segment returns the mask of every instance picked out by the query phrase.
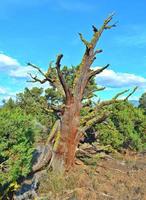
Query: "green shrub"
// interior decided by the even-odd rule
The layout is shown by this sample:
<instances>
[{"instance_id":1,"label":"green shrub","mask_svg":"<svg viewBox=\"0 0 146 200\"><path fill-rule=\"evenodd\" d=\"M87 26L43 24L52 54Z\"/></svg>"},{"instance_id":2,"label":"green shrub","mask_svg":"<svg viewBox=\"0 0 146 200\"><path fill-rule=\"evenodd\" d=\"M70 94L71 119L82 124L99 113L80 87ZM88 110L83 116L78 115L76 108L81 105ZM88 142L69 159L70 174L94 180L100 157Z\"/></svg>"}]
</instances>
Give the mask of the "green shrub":
<instances>
[{"instance_id":1,"label":"green shrub","mask_svg":"<svg viewBox=\"0 0 146 200\"><path fill-rule=\"evenodd\" d=\"M102 124L98 125L97 123L96 127L99 132L99 138L101 143L105 145L109 145L109 144L114 148L120 150L118 149L125 148L129 148L133 150L137 150L140 151L145 148L146 144L146 117L143 113L141 109L135 107L131 104L128 102L122 101L120 102L108 107L107 110L112 110L112 113L110 117L107 121L107 124Z\"/></svg>"},{"instance_id":2,"label":"green shrub","mask_svg":"<svg viewBox=\"0 0 146 200\"><path fill-rule=\"evenodd\" d=\"M99 135L100 143L102 143L102 145L110 145L115 149L117 149L121 147L123 143L124 137L120 134L119 133L119 132L114 125L114 124L109 118L108 122L108 126L107 124L101 124L97 125L97 129L99 130Z\"/></svg>"},{"instance_id":3,"label":"green shrub","mask_svg":"<svg viewBox=\"0 0 146 200\"><path fill-rule=\"evenodd\" d=\"M34 128L32 118L28 115L23 114L23 112L19 109L14 109L10 111L6 109L1 109L0 112L0 166L0 187L4 186L3 185L11 183L17 181L19 177L24 176L25 176L30 172L31 168L31 163L33 150L33 146Z\"/></svg>"}]
</instances>

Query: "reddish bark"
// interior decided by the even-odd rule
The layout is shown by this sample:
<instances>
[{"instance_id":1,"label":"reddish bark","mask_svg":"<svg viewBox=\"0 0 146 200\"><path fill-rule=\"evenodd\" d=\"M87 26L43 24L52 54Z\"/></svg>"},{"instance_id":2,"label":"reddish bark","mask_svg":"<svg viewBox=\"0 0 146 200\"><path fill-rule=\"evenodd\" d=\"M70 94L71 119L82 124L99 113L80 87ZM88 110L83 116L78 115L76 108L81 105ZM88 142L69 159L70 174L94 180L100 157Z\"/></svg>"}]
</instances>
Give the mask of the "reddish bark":
<instances>
[{"instance_id":1,"label":"reddish bark","mask_svg":"<svg viewBox=\"0 0 146 200\"><path fill-rule=\"evenodd\" d=\"M73 84L73 88L69 88L69 87L64 77L60 68L61 66L60 62L63 56L62 54L58 55L56 62L56 69L58 78L52 79L49 73L49 69L46 74L41 71L40 68L31 64L31 66L38 70L45 79L41 80L36 76L31 76L34 82L38 82L42 83L49 82L62 93L65 98L65 107L61 121L60 134L59 142L55 148L53 153L52 162L52 166L56 169L60 171L59 168L64 168L69 169L74 163L76 148L79 142L79 137L78 132L79 134L80 120L80 112L82 105L82 101L85 89L90 79L97 74L101 73L105 69L110 65L106 65L106 66L94 71L90 69L92 64L96 58L95 55L102 52L102 50L96 50L95 47L98 41L104 30L109 29L116 26L114 25L109 25L114 15L110 15L104 22L99 30L93 25L93 35L92 39L88 42L83 38L82 34L79 34L82 41L86 48L86 49L79 67L76 73L76 77Z\"/></svg>"},{"instance_id":2,"label":"reddish bark","mask_svg":"<svg viewBox=\"0 0 146 200\"><path fill-rule=\"evenodd\" d=\"M65 111L62 117L61 122L60 137L61 135L60 141L55 152L55 154L58 158L59 159L63 159L65 168L68 169L73 166L75 157L76 148L78 144L78 132L80 124L80 114L81 104L79 100L73 98L71 102L66 106ZM56 165L55 169L57 167Z\"/></svg>"}]
</instances>

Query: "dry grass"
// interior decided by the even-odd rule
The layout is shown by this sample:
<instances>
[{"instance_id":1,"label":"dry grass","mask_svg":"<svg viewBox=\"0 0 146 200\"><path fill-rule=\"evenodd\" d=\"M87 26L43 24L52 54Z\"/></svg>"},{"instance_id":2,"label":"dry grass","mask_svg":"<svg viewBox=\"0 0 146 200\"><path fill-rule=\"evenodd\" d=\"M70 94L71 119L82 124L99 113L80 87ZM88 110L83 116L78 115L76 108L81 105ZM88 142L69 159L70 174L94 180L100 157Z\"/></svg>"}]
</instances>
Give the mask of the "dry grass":
<instances>
[{"instance_id":1,"label":"dry grass","mask_svg":"<svg viewBox=\"0 0 146 200\"><path fill-rule=\"evenodd\" d=\"M96 200L117 199L122 200L124 199L129 200L133 199L140 200L146 200L146 189L145 191L146 185L146 157L138 158L133 157L129 158L123 157L123 159L115 159L117 158L112 159L108 158L108 159L99 160L94 166L88 166L81 164L76 166L72 172L64 175L62 174L58 175L53 172L49 172L41 177L41 182L38 193L43 196L50 196L41 200L91 200L89 199Z\"/></svg>"}]
</instances>

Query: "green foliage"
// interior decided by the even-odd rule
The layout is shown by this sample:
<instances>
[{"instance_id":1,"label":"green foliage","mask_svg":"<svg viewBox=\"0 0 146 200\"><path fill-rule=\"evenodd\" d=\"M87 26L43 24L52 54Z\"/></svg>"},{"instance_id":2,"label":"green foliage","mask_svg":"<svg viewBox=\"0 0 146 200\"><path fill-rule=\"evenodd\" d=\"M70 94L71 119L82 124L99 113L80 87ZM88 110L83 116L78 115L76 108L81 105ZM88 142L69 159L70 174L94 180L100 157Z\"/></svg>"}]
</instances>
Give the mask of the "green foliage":
<instances>
[{"instance_id":1,"label":"green foliage","mask_svg":"<svg viewBox=\"0 0 146 200\"><path fill-rule=\"evenodd\" d=\"M35 87L30 90L27 88L26 87L23 93L21 93L17 94L16 101L17 106L21 108L26 114L30 114L41 123L43 124L47 123L46 121L47 119L46 114L43 109L43 108L47 107L47 101L43 95L42 97L43 91L43 90L44 89Z\"/></svg>"},{"instance_id":2,"label":"green foliage","mask_svg":"<svg viewBox=\"0 0 146 200\"><path fill-rule=\"evenodd\" d=\"M23 176L27 176L31 169L32 154L33 154L35 144L39 141L46 141L49 133L58 117L58 113L55 111L49 110L50 106L61 106L64 102L64 98L54 87L50 87L44 91L42 88L35 87L31 89L25 88L24 92L17 94L16 101L9 99L0 110L0 187L1 187L7 184L10 186L6 188L14 190L14 189L18 179ZM120 150L124 148L128 148L140 151L146 147L146 116L144 115L143 108L146 112L146 94L143 95L140 100L140 108L133 107L128 101L119 101L119 102L109 106L105 106L103 109L96 112L90 112L94 111L95 105L93 98L98 87L96 85L95 80L93 77L86 87L83 98L83 107L81 110L81 115L80 126L83 127L89 123L91 123L94 117L102 116L102 114L111 111L113 112L108 119L103 123L93 124L91 128L86 131L87 137L90 135L90 139L85 141L90 143L95 142L96 139L99 139L101 145L113 149ZM64 77L70 88L74 87L73 85L75 77L76 71L79 67L73 67L69 68L65 67L62 70ZM64 182L60 176L56 183L56 177L52 174L49 179L53 191L59 191L65 187L59 184ZM85 158L84 163L92 165L96 165L99 155L96 155L92 158ZM55 78L57 77L56 70L51 67L51 76ZM59 131L56 138L55 147L58 143L59 139Z\"/></svg>"},{"instance_id":3,"label":"green foliage","mask_svg":"<svg viewBox=\"0 0 146 200\"><path fill-rule=\"evenodd\" d=\"M42 131L38 131L35 133L35 137L36 141L40 141L45 140L48 136L48 131L49 133L56 119L56 115L50 111L50 113L45 111L45 107L47 110L49 104L47 98L49 99L50 97L53 98L53 94L51 93L48 94L49 97L46 97L43 92L44 92L42 88L39 88L35 87L30 90L27 88L26 87L23 93L21 93L17 94L16 102L16 106L22 109L23 112L27 114L31 115L35 122L35 123L38 128L38 130L41 130L42 128ZM55 100L55 96L53 100L54 102Z\"/></svg>"},{"instance_id":4,"label":"green foliage","mask_svg":"<svg viewBox=\"0 0 146 200\"><path fill-rule=\"evenodd\" d=\"M60 96L60 92L59 94L54 88L47 88L45 91L45 96L48 103L48 105L57 105L63 103L63 100L61 94Z\"/></svg>"},{"instance_id":5,"label":"green foliage","mask_svg":"<svg viewBox=\"0 0 146 200\"><path fill-rule=\"evenodd\" d=\"M64 76L66 82L70 88L73 88L74 79L75 79L77 74L76 73L79 67L80 66L72 66L69 68L68 69L65 65L62 69L62 72ZM45 91L47 99L50 103L55 104L59 104L64 103L64 100L61 94L52 87L53 88L49 88ZM96 92L98 88L95 81L95 78L92 78L87 85L85 89L83 99L89 99L95 96L95 92ZM51 75L52 79L53 77L57 78L57 73L55 69L53 67L51 70Z\"/></svg>"},{"instance_id":6,"label":"green foliage","mask_svg":"<svg viewBox=\"0 0 146 200\"><path fill-rule=\"evenodd\" d=\"M28 115L25 114L18 108L13 110L1 109L0 112L0 140L1 138L0 147L0 185L2 186L8 183L11 183L17 181L19 177L24 176L25 176L29 173L31 169L31 165L32 155L34 149L33 148L34 126L32 120L32 118Z\"/></svg>"},{"instance_id":7,"label":"green foliage","mask_svg":"<svg viewBox=\"0 0 146 200\"><path fill-rule=\"evenodd\" d=\"M128 148L139 151L145 148L146 144L146 117L140 109L133 107L134 106L129 103L124 101L120 102L108 107L107 109L112 111L111 117L108 120L107 124L103 124L97 125L97 129L99 130L99 136L100 142L106 145L110 143L113 148L119 149L124 148Z\"/></svg>"},{"instance_id":8,"label":"green foliage","mask_svg":"<svg viewBox=\"0 0 146 200\"><path fill-rule=\"evenodd\" d=\"M123 137L116 128L113 122L109 119L108 121L108 125L106 124L100 124L96 125L98 130L99 130L99 135L100 143L103 145L110 145L115 149L117 149L121 147L123 143L124 138Z\"/></svg>"},{"instance_id":9,"label":"green foliage","mask_svg":"<svg viewBox=\"0 0 146 200\"><path fill-rule=\"evenodd\" d=\"M146 93L142 94L142 95L139 100L139 107L143 109L144 109L145 113L146 111Z\"/></svg>"},{"instance_id":10,"label":"green foliage","mask_svg":"<svg viewBox=\"0 0 146 200\"><path fill-rule=\"evenodd\" d=\"M3 101L4 105L3 107L10 110L11 109L15 108L16 106L16 105L15 101L11 98L9 98L8 101L3 100L5 101Z\"/></svg>"}]
</instances>

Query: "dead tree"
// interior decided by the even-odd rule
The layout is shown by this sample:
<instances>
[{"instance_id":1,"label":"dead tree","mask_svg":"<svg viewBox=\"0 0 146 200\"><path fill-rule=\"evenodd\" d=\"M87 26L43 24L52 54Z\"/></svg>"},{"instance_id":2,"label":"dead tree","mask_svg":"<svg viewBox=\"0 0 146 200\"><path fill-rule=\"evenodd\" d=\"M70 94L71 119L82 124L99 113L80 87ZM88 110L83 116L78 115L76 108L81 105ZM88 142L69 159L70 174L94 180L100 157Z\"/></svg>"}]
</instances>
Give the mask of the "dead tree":
<instances>
[{"instance_id":1,"label":"dead tree","mask_svg":"<svg viewBox=\"0 0 146 200\"><path fill-rule=\"evenodd\" d=\"M42 84L48 82L56 89L60 92L64 98L64 105L56 108L62 114L59 122L57 121L54 129L50 135L49 140L48 138L47 144L50 145L50 154L44 155L42 156L42 160L45 160L44 165L50 162L50 164L54 170L61 171L65 169L69 169L73 166L75 157L76 149L80 141L81 133L85 131L89 123L86 124L85 127L80 128L80 112L83 105L82 102L85 89L87 85L91 78L99 74L103 71L108 68L109 64L106 65L95 70L91 70L91 66L96 58L96 55L103 51L100 49L95 49L96 45L104 31L112 28L116 26L116 24L109 25L113 17L113 13L105 20L102 26L98 29L93 25L93 36L90 41L85 40L82 34L80 32L79 35L81 40L85 46L85 51L75 77L72 88L68 86L61 69L61 60L63 56L62 54L58 55L56 60L55 67L57 73L57 77L54 77L51 73L51 67L49 67L47 73L45 73L38 67L30 63L28 64L36 69L43 77L43 79L41 79L37 76L30 75L32 79L32 82L38 82ZM103 113L103 116L99 116L92 119L94 123L99 121L103 121L110 113ZM34 171L41 169L43 167L43 163L41 161L40 165L34 166ZM104 106L104 101L98 105L96 109ZM118 95L111 103L116 101Z\"/></svg>"}]
</instances>

